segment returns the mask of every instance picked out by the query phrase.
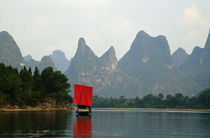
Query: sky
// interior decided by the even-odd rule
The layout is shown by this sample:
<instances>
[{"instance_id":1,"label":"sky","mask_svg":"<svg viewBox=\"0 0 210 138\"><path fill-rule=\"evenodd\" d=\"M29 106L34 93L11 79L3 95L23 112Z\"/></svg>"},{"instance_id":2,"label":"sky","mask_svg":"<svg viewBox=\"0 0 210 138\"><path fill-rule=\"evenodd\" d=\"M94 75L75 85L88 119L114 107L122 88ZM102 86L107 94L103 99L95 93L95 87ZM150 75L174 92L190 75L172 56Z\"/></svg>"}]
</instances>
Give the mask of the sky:
<instances>
[{"instance_id":1,"label":"sky","mask_svg":"<svg viewBox=\"0 0 210 138\"><path fill-rule=\"evenodd\" d=\"M75 55L79 38L82 37L86 40L87 45L92 49L97 56L102 56L112 45L115 49L118 60L128 51L137 33L142 30L152 36L164 35L167 39L172 53L178 48L181 47L185 49L188 54L190 54L195 46L204 47L210 27L210 0L0 0L0 31L8 31L13 36L19 47L23 56L30 54L34 59L39 60L46 55L50 55L53 51L58 49L63 51L69 59Z\"/></svg>"}]
</instances>

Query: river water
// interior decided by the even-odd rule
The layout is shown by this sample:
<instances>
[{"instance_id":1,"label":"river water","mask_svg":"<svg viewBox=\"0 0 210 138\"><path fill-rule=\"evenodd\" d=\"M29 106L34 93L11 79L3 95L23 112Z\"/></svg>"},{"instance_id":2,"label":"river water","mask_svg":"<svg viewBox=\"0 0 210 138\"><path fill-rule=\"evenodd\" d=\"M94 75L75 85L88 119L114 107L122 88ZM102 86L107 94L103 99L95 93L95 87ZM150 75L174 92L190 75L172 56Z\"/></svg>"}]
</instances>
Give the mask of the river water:
<instances>
[{"instance_id":1,"label":"river water","mask_svg":"<svg viewBox=\"0 0 210 138\"><path fill-rule=\"evenodd\" d=\"M184 111L170 111L148 110L93 110L91 117L76 117L75 111L58 111L36 112L0 112L0 137L84 137L88 138L93 137L119 137L132 138L136 137L141 138L172 138L176 137L187 138L210 138L210 112Z\"/></svg>"}]
</instances>

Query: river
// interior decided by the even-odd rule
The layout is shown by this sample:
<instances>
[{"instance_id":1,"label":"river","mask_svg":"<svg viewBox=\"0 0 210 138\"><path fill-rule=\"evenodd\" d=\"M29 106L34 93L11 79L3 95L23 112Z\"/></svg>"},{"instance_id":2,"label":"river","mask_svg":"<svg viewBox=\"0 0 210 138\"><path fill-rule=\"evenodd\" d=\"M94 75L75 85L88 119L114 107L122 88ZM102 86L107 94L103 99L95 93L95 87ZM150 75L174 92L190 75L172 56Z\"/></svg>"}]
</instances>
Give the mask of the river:
<instances>
[{"instance_id":1,"label":"river","mask_svg":"<svg viewBox=\"0 0 210 138\"><path fill-rule=\"evenodd\" d=\"M88 138L93 137L122 137L129 138L127 137L158 138L172 138L176 137L187 138L210 138L210 112L186 111L174 111L152 110L93 110L91 117L76 117L75 111L56 111L34 112L0 112L0 137L84 137Z\"/></svg>"}]
</instances>

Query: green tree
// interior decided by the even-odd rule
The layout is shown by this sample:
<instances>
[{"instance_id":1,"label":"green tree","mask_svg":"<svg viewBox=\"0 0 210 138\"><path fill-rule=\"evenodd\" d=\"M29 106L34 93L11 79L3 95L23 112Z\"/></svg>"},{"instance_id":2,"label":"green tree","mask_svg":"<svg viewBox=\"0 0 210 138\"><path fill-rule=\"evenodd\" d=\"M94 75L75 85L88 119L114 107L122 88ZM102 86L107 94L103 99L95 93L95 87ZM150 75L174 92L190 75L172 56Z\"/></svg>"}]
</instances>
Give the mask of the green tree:
<instances>
[{"instance_id":1,"label":"green tree","mask_svg":"<svg viewBox=\"0 0 210 138\"><path fill-rule=\"evenodd\" d=\"M28 85L30 85L32 81L32 75L31 70L27 70L25 66L20 72L20 76L23 82L24 82ZM29 69L30 69L30 68L29 67Z\"/></svg>"},{"instance_id":2,"label":"green tree","mask_svg":"<svg viewBox=\"0 0 210 138\"><path fill-rule=\"evenodd\" d=\"M183 94L179 93L176 93L174 97L176 99L174 99L177 107L178 106L183 106L185 101L184 102L184 98Z\"/></svg>"},{"instance_id":3,"label":"green tree","mask_svg":"<svg viewBox=\"0 0 210 138\"><path fill-rule=\"evenodd\" d=\"M152 105L156 105L156 101L157 101L156 97L151 94L147 94L149 95L144 96L142 100L144 105L147 107Z\"/></svg>"},{"instance_id":4,"label":"green tree","mask_svg":"<svg viewBox=\"0 0 210 138\"><path fill-rule=\"evenodd\" d=\"M33 74L33 79L32 84L33 82L33 87L32 87L34 91L40 91L42 80L41 76L39 72L39 70L36 66L35 68L34 75Z\"/></svg>"},{"instance_id":5,"label":"green tree","mask_svg":"<svg viewBox=\"0 0 210 138\"><path fill-rule=\"evenodd\" d=\"M207 90L202 91L200 95L198 97L198 101L203 107L208 108L210 107L210 89L205 89Z\"/></svg>"},{"instance_id":6,"label":"green tree","mask_svg":"<svg viewBox=\"0 0 210 138\"><path fill-rule=\"evenodd\" d=\"M67 92L68 92L69 88L70 88L70 84L66 81L68 81L68 78L59 71L57 71L53 72L53 68L51 67L47 67L49 68L44 69L41 75L42 81L44 86L44 90L45 89L47 93L53 93L58 91Z\"/></svg>"},{"instance_id":7,"label":"green tree","mask_svg":"<svg viewBox=\"0 0 210 138\"><path fill-rule=\"evenodd\" d=\"M174 107L175 105L175 101L173 96L171 95L167 95L165 101L165 105L167 105L169 107Z\"/></svg>"},{"instance_id":8,"label":"green tree","mask_svg":"<svg viewBox=\"0 0 210 138\"><path fill-rule=\"evenodd\" d=\"M158 105L162 105L163 103L164 96L161 92L160 94L159 92L157 100L158 104Z\"/></svg>"},{"instance_id":9,"label":"green tree","mask_svg":"<svg viewBox=\"0 0 210 138\"><path fill-rule=\"evenodd\" d=\"M35 106L45 98L51 98L56 100L56 102L61 102L67 100L72 103L72 99L69 93L70 84L68 84L68 80L61 72L57 71L54 72L51 68L46 68L40 76L38 68L35 68L35 71L33 76L30 68L27 70L25 66L19 73L17 69L10 66L4 66L6 65L0 63L0 104L7 103L7 104L16 105L22 106L25 105ZM41 92L42 85L43 86L45 86L46 97Z\"/></svg>"}]
</instances>

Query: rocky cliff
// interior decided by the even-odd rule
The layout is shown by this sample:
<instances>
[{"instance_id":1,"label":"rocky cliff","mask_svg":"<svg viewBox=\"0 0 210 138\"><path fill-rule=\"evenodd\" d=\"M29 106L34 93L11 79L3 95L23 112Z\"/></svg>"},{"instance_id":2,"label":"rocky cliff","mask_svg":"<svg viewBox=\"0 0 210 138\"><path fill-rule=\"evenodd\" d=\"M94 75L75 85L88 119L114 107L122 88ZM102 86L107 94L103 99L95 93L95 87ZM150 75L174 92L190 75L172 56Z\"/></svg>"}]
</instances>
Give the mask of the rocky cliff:
<instances>
[{"instance_id":1,"label":"rocky cliff","mask_svg":"<svg viewBox=\"0 0 210 138\"><path fill-rule=\"evenodd\" d=\"M7 65L12 65L13 67L17 67L19 68L25 64L24 59L22 56L22 55L18 46L13 38L8 32L4 31L3 31L1 32L0 33L0 62L2 62Z\"/></svg>"},{"instance_id":2,"label":"rocky cliff","mask_svg":"<svg viewBox=\"0 0 210 138\"><path fill-rule=\"evenodd\" d=\"M73 58L69 68L66 73L72 84L77 83L89 85L94 86L94 95L109 96L118 97L122 95L129 97L142 96L149 93L157 94L159 93L168 94L172 94L180 92L189 95L194 95L200 89L200 85L197 84L188 77L183 73L173 67L172 58L169 47L168 43L165 37L161 35L156 37L152 37L143 31L140 31L137 35L132 44L130 49L120 61L118 62L116 57L114 48L112 47L100 57L97 57L87 44L83 38L79 38L78 47L75 55Z\"/></svg>"},{"instance_id":3,"label":"rocky cliff","mask_svg":"<svg viewBox=\"0 0 210 138\"><path fill-rule=\"evenodd\" d=\"M69 68L65 74L70 78L72 84L73 83L78 83L93 86L96 93L97 93L102 89L107 86L111 85L111 81L113 77L112 75L115 73L117 66L117 59L116 57L114 48L112 47L101 57L97 57L94 53L85 42L84 38L80 38L78 42L78 47L75 55L72 60Z\"/></svg>"}]
</instances>

